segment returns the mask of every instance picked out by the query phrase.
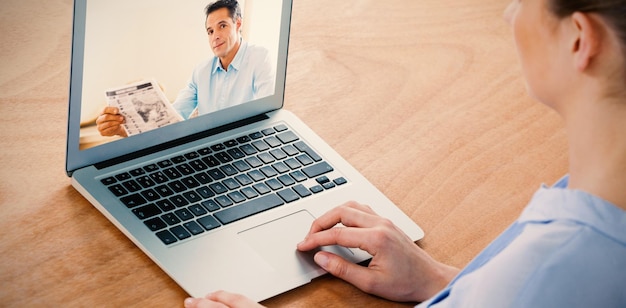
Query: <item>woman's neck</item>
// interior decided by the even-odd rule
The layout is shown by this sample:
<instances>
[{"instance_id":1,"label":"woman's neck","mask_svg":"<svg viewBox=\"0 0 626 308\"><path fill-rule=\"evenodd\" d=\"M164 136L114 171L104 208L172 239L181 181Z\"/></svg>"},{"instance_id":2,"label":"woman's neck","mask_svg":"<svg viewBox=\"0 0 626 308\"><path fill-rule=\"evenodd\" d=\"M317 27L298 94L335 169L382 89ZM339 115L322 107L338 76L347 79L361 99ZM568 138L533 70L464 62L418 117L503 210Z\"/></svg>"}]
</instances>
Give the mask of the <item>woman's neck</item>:
<instances>
[{"instance_id":1,"label":"woman's neck","mask_svg":"<svg viewBox=\"0 0 626 308\"><path fill-rule=\"evenodd\" d=\"M612 100L606 99L601 101L585 102L578 104L578 108L565 116L566 126L569 142L570 175L569 188L582 190L597 196L614 204L626 211L626 98Z\"/></svg>"}]
</instances>

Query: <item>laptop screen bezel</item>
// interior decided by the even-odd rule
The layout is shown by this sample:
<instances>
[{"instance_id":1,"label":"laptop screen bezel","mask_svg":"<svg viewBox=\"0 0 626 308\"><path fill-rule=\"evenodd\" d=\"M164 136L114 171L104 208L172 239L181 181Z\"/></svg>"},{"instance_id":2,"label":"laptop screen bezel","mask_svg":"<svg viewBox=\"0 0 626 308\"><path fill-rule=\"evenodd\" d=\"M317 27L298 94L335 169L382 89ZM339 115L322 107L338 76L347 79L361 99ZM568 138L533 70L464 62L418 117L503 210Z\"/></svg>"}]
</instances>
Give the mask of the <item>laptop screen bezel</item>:
<instances>
[{"instance_id":1,"label":"laptop screen bezel","mask_svg":"<svg viewBox=\"0 0 626 308\"><path fill-rule=\"evenodd\" d=\"M83 69L86 28L87 1L105 1L103 0L74 0L74 7L71 58L68 119L66 153L66 173L70 176L75 170L128 155L149 148L164 144L190 136L207 136L201 132L210 132L234 122L250 118L282 108L284 101L285 84L292 4L292 0L282 0L278 55L276 63L276 78L274 94L263 98L217 111L194 119L188 120L119 140L83 150L79 148L80 137L81 107L83 83Z\"/></svg>"}]
</instances>

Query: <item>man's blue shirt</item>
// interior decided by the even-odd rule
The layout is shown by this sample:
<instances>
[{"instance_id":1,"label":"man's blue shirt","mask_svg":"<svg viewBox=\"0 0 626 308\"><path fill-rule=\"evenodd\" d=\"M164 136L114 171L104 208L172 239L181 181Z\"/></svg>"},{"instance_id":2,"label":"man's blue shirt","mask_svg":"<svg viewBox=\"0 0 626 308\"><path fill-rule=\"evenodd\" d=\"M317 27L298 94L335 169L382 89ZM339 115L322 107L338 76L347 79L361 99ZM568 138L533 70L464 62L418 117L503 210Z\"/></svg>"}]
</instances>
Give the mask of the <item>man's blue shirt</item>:
<instances>
[{"instance_id":1,"label":"man's blue shirt","mask_svg":"<svg viewBox=\"0 0 626 308\"><path fill-rule=\"evenodd\" d=\"M585 192L567 189L569 177L565 177L551 188L543 187L536 192L532 200L517 220L501 235L464 268L454 280L441 292L417 307L626 307L626 212L612 204Z\"/></svg>"},{"instance_id":2,"label":"man's blue shirt","mask_svg":"<svg viewBox=\"0 0 626 308\"><path fill-rule=\"evenodd\" d=\"M198 65L194 70L186 87L180 91L172 106L187 120L197 107L198 116L271 95L274 91L275 79L275 70L268 52L265 48L249 44L241 40L241 45L235 57L226 70L221 66L220 59L214 56Z\"/></svg>"}]
</instances>

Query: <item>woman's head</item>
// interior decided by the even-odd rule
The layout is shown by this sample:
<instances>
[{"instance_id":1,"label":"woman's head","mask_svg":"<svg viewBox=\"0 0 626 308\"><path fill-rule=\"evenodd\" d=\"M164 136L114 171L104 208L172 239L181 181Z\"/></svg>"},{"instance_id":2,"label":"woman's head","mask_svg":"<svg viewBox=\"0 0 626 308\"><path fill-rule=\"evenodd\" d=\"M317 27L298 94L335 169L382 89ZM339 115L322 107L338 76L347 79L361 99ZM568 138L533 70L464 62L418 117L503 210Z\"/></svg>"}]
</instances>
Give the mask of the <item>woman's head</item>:
<instances>
[{"instance_id":1,"label":"woman's head","mask_svg":"<svg viewBox=\"0 0 626 308\"><path fill-rule=\"evenodd\" d=\"M599 97L618 90L622 96L626 90L626 0L513 0L505 13L505 17L512 26L518 52L530 94L544 103L558 110L564 102L571 101L576 88L597 85Z\"/></svg>"}]
</instances>

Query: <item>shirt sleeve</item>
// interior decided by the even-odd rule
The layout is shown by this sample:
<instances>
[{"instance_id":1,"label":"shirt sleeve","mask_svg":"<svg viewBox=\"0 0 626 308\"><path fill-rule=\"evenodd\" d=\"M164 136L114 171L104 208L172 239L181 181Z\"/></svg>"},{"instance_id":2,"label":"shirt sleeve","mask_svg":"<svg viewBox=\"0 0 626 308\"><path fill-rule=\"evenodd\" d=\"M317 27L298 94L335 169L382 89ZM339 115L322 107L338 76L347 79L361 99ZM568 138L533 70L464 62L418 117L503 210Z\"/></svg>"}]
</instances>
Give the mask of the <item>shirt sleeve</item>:
<instances>
[{"instance_id":1,"label":"shirt sleeve","mask_svg":"<svg viewBox=\"0 0 626 308\"><path fill-rule=\"evenodd\" d=\"M262 98L274 94L275 82L275 74L274 67L270 58L268 51L263 49L263 52L259 56L257 65L258 69L255 70L253 85L253 99Z\"/></svg>"},{"instance_id":2,"label":"shirt sleeve","mask_svg":"<svg viewBox=\"0 0 626 308\"><path fill-rule=\"evenodd\" d=\"M194 77L195 73L194 71L194 76L190 79L185 87L179 91L178 95L173 104L173 106L179 113L184 119L189 119L190 116L196 108L198 103L197 92L197 83Z\"/></svg>"}]
</instances>

